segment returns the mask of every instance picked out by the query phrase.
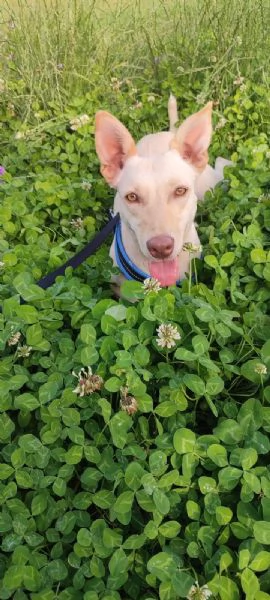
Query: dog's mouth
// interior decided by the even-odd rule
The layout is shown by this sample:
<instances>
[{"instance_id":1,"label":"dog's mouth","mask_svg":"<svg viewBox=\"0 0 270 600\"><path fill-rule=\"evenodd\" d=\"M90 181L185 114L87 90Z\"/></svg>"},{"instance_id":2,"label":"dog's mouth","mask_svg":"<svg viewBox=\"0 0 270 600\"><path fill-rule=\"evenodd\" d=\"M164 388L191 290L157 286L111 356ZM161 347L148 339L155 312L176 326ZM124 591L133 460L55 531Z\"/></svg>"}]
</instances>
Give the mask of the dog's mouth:
<instances>
[{"instance_id":1,"label":"dog's mouth","mask_svg":"<svg viewBox=\"0 0 270 600\"><path fill-rule=\"evenodd\" d=\"M180 267L179 263L179 259L177 256L175 259L154 261L149 261L148 266L151 277L157 279L162 287L173 285L178 281L179 277Z\"/></svg>"}]
</instances>

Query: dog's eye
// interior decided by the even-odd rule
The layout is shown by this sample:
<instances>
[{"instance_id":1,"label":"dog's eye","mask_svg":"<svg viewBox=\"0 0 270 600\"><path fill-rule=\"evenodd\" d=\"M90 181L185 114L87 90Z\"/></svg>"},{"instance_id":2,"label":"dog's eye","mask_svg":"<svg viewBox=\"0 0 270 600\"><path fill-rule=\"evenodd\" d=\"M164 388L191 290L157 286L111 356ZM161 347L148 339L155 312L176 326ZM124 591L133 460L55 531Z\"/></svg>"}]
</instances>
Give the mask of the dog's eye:
<instances>
[{"instance_id":1,"label":"dog's eye","mask_svg":"<svg viewBox=\"0 0 270 600\"><path fill-rule=\"evenodd\" d=\"M139 202L139 197L135 192L131 192L127 194L125 198L126 198L126 200L130 203L134 203Z\"/></svg>"},{"instance_id":2,"label":"dog's eye","mask_svg":"<svg viewBox=\"0 0 270 600\"><path fill-rule=\"evenodd\" d=\"M175 192L175 196L179 197L185 195L185 192L186 194L188 188L181 186L180 186L176 188L174 194Z\"/></svg>"}]
</instances>

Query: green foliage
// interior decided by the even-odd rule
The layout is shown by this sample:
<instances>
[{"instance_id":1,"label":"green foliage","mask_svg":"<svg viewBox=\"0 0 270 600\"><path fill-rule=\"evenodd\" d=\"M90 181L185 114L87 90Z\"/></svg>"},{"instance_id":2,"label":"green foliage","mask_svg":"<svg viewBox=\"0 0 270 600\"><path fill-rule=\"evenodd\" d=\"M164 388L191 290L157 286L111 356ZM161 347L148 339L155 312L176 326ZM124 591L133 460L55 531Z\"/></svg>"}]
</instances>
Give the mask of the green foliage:
<instances>
[{"instance_id":1,"label":"green foliage","mask_svg":"<svg viewBox=\"0 0 270 600\"><path fill-rule=\"evenodd\" d=\"M141 123L140 132L155 122L157 112L151 101L144 112L137 106L138 102L145 102L149 94L159 94L164 88L170 92L178 85L181 110L192 103L196 95L210 96L222 102L224 107L239 75L267 84L269 45L269 3L264 0L236 0L213 2L209 0L194 0L184 3L173 0L146 0L137 3L130 0L99 1L69 0L67 11L66 0L25 2L18 0L7 0L0 5L1 38L2 44L1 78L5 81L2 92L9 102L8 113L14 122L14 110L28 122L30 115L38 132L44 131L44 119L54 118L56 106L62 112L67 106L71 118L85 111L87 95L90 112L100 107L100 98L104 98L105 108L114 109L117 114L127 113L133 122L139 118ZM245 128L245 124L238 115L239 124ZM165 112L163 103L160 107L164 118ZM76 153L73 157L76 165Z\"/></svg>"},{"instance_id":2,"label":"green foliage","mask_svg":"<svg viewBox=\"0 0 270 600\"><path fill-rule=\"evenodd\" d=\"M244 85L230 84L234 91L222 96L214 117L217 124L223 106L226 123L216 129L211 150L214 156L231 154L236 166L226 170L226 180L199 205L197 220L205 258L192 265L194 276L180 286L145 295L140 284L127 282L123 288L126 296L139 302L114 301L110 288L112 268L107 244L76 271L69 269L45 292L35 284L41 276L57 267L84 245L100 226L110 203L108 191L99 174L92 133L92 121L73 132L67 126L73 114L92 113L102 105L95 86L83 97L65 101L61 112L57 103L36 107L39 117L29 113L28 125L10 113L9 96L1 99L4 147L2 161L7 171L0 186L0 257L1 263L0 366L0 534L0 599L62 600L185 599L195 581L208 586L217 600L265 600L270 597L270 476L269 469L270 395L269 240L270 218L269 189L269 148L265 131L270 115L266 87L247 80ZM126 122L134 136L166 126L165 97L170 88L182 99L185 114L195 109L197 92L208 93L210 80L201 76L187 88L167 65L156 89L149 68L149 83L135 78L144 106L130 110L136 99L135 82L122 84L119 90L106 90L103 103ZM172 323L181 336L170 351L157 345L157 329L161 323ZM18 102L19 80L13 89L15 106ZM14 138L16 131L25 131L23 138ZM155 101L146 100L153 88Z\"/></svg>"}]
</instances>

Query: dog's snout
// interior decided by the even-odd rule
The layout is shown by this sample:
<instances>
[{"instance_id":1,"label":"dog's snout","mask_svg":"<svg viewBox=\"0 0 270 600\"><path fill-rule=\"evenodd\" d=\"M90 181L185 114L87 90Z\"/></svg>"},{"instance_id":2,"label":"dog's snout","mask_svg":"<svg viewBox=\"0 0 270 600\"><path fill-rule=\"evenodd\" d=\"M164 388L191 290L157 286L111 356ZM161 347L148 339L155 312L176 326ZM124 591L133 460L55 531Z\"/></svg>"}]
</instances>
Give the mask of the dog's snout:
<instances>
[{"instance_id":1,"label":"dog's snout","mask_svg":"<svg viewBox=\"0 0 270 600\"><path fill-rule=\"evenodd\" d=\"M174 246L174 239L170 236L164 235L160 235L154 237L147 241L147 247L151 255L155 258L159 259L163 259L168 258L171 254L173 250Z\"/></svg>"}]
</instances>

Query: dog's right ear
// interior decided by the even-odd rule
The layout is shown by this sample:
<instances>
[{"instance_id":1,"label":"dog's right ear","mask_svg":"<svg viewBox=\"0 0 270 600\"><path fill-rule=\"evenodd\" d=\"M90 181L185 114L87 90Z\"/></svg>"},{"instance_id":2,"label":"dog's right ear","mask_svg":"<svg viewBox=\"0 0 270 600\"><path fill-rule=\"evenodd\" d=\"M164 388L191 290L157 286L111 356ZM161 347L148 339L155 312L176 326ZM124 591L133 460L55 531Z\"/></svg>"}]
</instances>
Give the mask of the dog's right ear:
<instances>
[{"instance_id":1,"label":"dog's right ear","mask_svg":"<svg viewBox=\"0 0 270 600\"><path fill-rule=\"evenodd\" d=\"M116 188L121 171L127 159L132 156L137 154L136 145L131 135L122 123L112 115L105 111L100 111L96 114L95 123L95 136L96 150L101 163L101 172L108 184Z\"/></svg>"}]
</instances>

